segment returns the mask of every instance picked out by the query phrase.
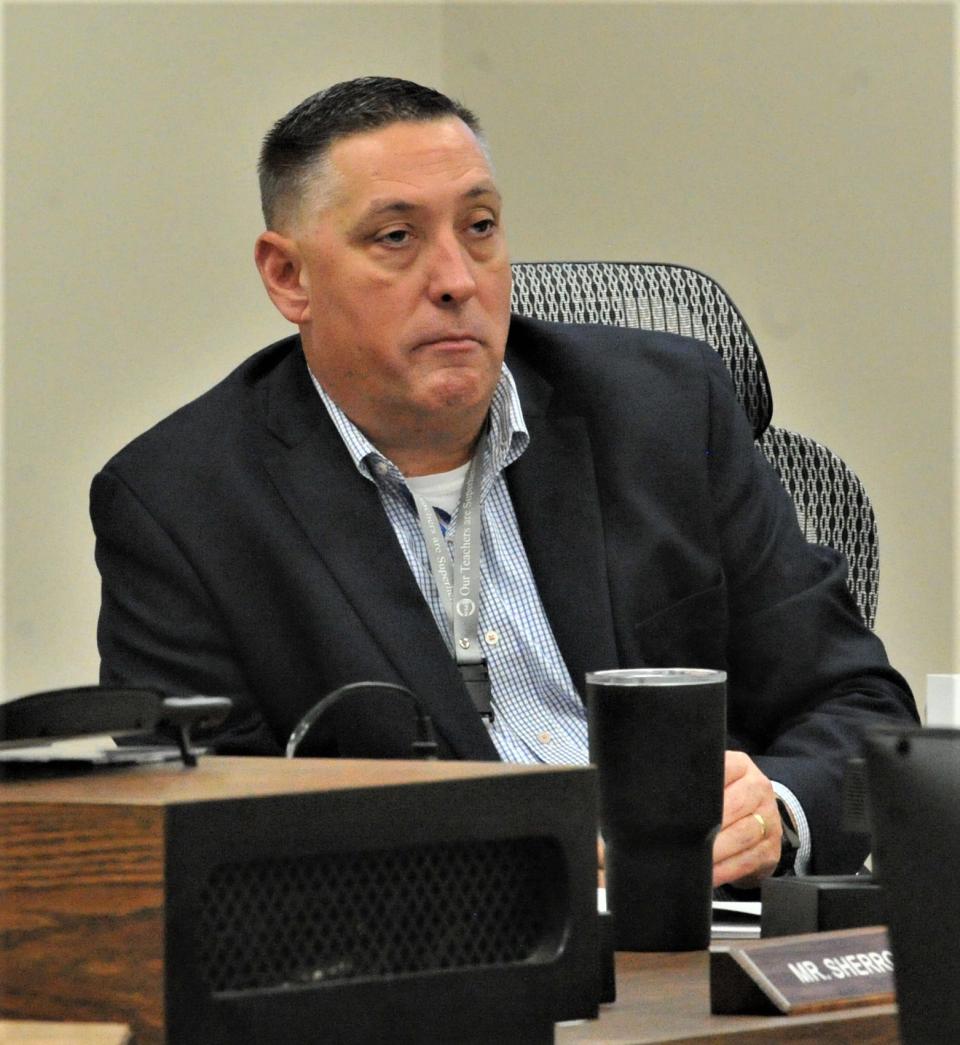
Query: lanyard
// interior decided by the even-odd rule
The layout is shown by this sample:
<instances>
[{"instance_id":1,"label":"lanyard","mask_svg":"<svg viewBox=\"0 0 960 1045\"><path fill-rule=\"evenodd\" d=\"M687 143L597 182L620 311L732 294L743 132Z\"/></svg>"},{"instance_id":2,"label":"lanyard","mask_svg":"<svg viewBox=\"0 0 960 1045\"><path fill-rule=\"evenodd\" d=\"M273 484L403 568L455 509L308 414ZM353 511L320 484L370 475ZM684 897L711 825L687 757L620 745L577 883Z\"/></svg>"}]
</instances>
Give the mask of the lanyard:
<instances>
[{"instance_id":1,"label":"lanyard","mask_svg":"<svg viewBox=\"0 0 960 1045\"><path fill-rule=\"evenodd\" d=\"M429 554L431 569L453 633L454 655L465 685L479 713L492 722L493 715L487 666L480 643L478 622L482 556L481 544L482 514L481 498L482 476L487 440L485 433L479 442L464 479L458 510L458 527L452 559L433 506L411 490Z\"/></svg>"}]
</instances>

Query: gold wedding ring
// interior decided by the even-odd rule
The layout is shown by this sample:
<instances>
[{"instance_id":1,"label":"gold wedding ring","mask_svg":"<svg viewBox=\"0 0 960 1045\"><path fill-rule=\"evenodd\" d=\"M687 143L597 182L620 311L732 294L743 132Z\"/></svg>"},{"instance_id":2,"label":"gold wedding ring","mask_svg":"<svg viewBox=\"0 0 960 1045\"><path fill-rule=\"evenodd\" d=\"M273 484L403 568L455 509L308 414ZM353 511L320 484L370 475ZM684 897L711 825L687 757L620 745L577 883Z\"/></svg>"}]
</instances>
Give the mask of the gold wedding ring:
<instances>
[{"instance_id":1,"label":"gold wedding ring","mask_svg":"<svg viewBox=\"0 0 960 1045\"><path fill-rule=\"evenodd\" d=\"M767 825L764 817L758 812L754 812L752 815L759 823L761 830L761 838L765 838L767 834Z\"/></svg>"}]
</instances>

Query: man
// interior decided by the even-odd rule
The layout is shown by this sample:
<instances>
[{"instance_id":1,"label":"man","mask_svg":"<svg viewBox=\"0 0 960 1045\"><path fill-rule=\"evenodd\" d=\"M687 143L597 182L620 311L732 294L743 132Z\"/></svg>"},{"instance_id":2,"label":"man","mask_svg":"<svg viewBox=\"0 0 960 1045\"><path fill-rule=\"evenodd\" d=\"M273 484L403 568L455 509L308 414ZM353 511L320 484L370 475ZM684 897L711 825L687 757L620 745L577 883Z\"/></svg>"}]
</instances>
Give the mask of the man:
<instances>
[{"instance_id":1,"label":"man","mask_svg":"<svg viewBox=\"0 0 960 1045\"><path fill-rule=\"evenodd\" d=\"M474 116L439 93L397 79L367 78L335 86L306 100L278 122L264 141L260 169L266 228L254 253L268 295L300 333L255 355L214 389L126 447L94 480L91 506L104 591L99 632L103 682L140 682L169 690L233 694L239 710L219 750L278 751L299 719L325 692L362 679L402 684L431 712L444 757L584 762L587 754L582 684L586 670L647 664L715 667L729 671L729 729L723 825L715 843L715 883L755 884L782 860L781 812L800 833L800 865L822 873L853 870L864 854L837 824L838 781L864 727L877 720L916 716L910 693L856 613L836 554L805 544L786 495L752 446L751 434L718 357L704 345L667 335L558 326L509 317L510 275L500 195ZM370 692L336 708L331 752L393 757L408 751L414 728L410 707L395 694Z\"/></svg>"}]
</instances>

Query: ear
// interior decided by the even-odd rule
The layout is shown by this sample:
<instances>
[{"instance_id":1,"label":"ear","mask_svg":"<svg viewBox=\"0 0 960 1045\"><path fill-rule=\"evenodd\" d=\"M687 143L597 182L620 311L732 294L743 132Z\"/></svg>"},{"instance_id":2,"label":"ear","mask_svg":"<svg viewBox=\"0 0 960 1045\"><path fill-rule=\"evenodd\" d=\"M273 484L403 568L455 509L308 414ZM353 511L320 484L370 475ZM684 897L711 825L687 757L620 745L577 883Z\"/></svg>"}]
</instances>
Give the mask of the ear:
<instances>
[{"instance_id":1,"label":"ear","mask_svg":"<svg viewBox=\"0 0 960 1045\"><path fill-rule=\"evenodd\" d=\"M296 241L273 231L266 231L258 237L255 246L255 261L268 295L281 314L292 323L299 325L309 319L309 284Z\"/></svg>"}]
</instances>

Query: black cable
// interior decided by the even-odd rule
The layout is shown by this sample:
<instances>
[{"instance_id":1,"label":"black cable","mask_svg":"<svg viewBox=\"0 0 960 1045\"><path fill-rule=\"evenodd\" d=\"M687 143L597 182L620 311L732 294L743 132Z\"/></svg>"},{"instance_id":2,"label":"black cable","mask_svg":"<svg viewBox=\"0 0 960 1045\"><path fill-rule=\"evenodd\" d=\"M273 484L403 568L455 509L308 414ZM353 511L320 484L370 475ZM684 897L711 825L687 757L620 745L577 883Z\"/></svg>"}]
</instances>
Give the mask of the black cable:
<instances>
[{"instance_id":1,"label":"black cable","mask_svg":"<svg viewBox=\"0 0 960 1045\"><path fill-rule=\"evenodd\" d=\"M286 757L293 758L301 742L319 718L346 697L351 695L362 689L377 689L393 691L409 698L413 705L417 721L417 738L412 745L412 755L416 758L434 761L437 757L437 744L431 718L423 709L420 700L407 688L393 683L364 681L344 685L325 695L301 718L290 735L285 750Z\"/></svg>"}]
</instances>

